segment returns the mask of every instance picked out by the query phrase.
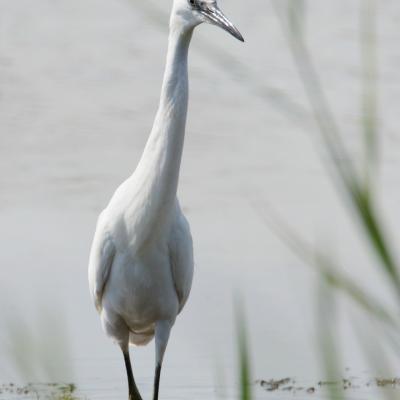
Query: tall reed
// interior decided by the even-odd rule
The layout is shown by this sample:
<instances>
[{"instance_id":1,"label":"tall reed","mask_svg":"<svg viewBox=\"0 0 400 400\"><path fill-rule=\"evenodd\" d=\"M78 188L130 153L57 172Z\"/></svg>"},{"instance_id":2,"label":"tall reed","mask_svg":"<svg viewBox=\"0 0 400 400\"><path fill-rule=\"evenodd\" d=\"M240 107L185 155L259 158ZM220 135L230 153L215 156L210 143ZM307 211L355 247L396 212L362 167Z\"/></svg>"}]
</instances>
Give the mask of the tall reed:
<instances>
[{"instance_id":1,"label":"tall reed","mask_svg":"<svg viewBox=\"0 0 400 400\"><path fill-rule=\"evenodd\" d=\"M361 131L361 139L363 147L363 158L360 169L357 160L352 159L350 152L343 139L343 134L335 118L325 94L319 75L308 47L304 27L304 19L308 3L304 0L292 0L282 1L272 0L273 4L287 40L288 46L311 107L325 151L331 161L327 165L330 177L341 195L339 199L347 204L352 204L349 209L351 220L355 216L359 223L362 234L370 248L375 268L383 272L396 302L400 307L400 277L398 261L387 234L382 213L377 207L379 194L377 182L380 163L383 157L380 144L380 135L378 121L378 72L376 18L378 3L374 0L361 0L360 8L361 62L362 66ZM320 351L326 373L330 375L338 375L340 371L340 355L337 336L335 332L336 310L335 303L336 291L341 291L375 322L384 326L379 340L389 346L399 355L400 346L398 310L389 309L384 302L349 276L340 272L339 265L321 250L308 243L275 213L263 214L265 221L300 258L319 272L321 285L318 298L319 310L319 335ZM382 351L371 351L369 342L364 342L364 350L372 365L388 365ZM346 399L345 393L336 386L329 386L329 395L331 399ZM383 396L391 399L395 398L396 393L384 391Z\"/></svg>"}]
</instances>

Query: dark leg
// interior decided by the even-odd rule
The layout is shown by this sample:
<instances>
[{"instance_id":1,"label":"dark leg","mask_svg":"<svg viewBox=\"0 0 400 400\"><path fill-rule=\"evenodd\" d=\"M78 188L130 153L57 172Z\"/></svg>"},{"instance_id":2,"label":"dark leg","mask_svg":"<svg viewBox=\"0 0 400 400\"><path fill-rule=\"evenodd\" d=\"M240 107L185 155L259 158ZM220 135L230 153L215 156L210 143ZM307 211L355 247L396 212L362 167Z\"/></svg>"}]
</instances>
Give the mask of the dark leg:
<instances>
[{"instance_id":1,"label":"dark leg","mask_svg":"<svg viewBox=\"0 0 400 400\"><path fill-rule=\"evenodd\" d=\"M155 325L155 335L156 357L156 366L154 382L154 389L153 400L158 400L161 369L161 367L165 351L166 349L170 333L170 331L174 321L161 320L163 321L157 321Z\"/></svg>"},{"instance_id":2,"label":"dark leg","mask_svg":"<svg viewBox=\"0 0 400 400\"><path fill-rule=\"evenodd\" d=\"M130 360L129 351L123 351L123 352L125 363L127 374L129 390L129 400L142 400L141 396L138 390L134 380L131 364Z\"/></svg>"},{"instance_id":3,"label":"dark leg","mask_svg":"<svg viewBox=\"0 0 400 400\"><path fill-rule=\"evenodd\" d=\"M158 400L159 388L160 380L161 368L161 364L158 364L156 368L155 375L154 383L154 387L153 400Z\"/></svg>"}]
</instances>

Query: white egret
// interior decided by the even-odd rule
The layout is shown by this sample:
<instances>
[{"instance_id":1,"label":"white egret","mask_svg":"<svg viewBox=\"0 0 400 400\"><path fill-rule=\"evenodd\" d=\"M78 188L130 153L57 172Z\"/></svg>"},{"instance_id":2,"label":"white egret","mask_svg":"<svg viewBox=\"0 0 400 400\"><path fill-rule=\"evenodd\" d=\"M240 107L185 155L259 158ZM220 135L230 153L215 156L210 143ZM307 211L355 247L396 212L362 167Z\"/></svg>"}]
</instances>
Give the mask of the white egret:
<instances>
[{"instance_id":1,"label":"white egret","mask_svg":"<svg viewBox=\"0 0 400 400\"><path fill-rule=\"evenodd\" d=\"M181 210L176 195L184 140L188 99L188 73L187 66L188 50L194 28L204 22L216 25L226 30L236 38L243 41L241 34L218 8L216 1L208 0L174 0L171 16L167 59L159 106L151 132L138 166L132 175L117 189L108 205L99 216L89 259L89 282L90 292L100 316L103 329L120 347L124 356L128 379L130 400L142 400L132 374L128 345L145 345L155 336L156 364L153 399L158 400L161 366L172 326L177 316L184 306L190 292L193 273L193 259L192 240L188 223Z\"/></svg>"}]
</instances>

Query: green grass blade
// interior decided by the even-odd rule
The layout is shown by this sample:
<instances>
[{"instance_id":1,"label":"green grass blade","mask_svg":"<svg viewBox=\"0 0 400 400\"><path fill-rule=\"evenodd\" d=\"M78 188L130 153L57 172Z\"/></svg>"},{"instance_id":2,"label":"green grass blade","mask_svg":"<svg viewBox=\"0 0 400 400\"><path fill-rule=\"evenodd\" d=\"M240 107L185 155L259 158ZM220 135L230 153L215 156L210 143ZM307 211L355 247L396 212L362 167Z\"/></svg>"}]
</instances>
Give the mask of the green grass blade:
<instances>
[{"instance_id":1,"label":"green grass blade","mask_svg":"<svg viewBox=\"0 0 400 400\"><path fill-rule=\"evenodd\" d=\"M237 341L239 364L239 380L240 384L239 388L241 400L250 400L252 399L250 362L250 358L248 345L248 341L247 330L243 310L241 305L238 300L235 307L236 319Z\"/></svg>"},{"instance_id":2,"label":"green grass blade","mask_svg":"<svg viewBox=\"0 0 400 400\"><path fill-rule=\"evenodd\" d=\"M253 203L253 208L262 221L271 230L281 239L283 243L307 265L315 269L318 273L323 274L330 284L338 289L351 299L362 309L370 314L393 329L397 331L399 324L397 319L393 318L393 313L386 308L379 300L370 294L350 278L344 274L339 272L339 267L329 258L317 251L297 234L279 214L270 207L268 213L265 209L260 209L259 205Z\"/></svg>"},{"instance_id":3,"label":"green grass blade","mask_svg":"<svg viewBox=\"0 0 400 400\"><path fill-rule=\"evenodd\" d=\"M330 279L323 274L321 274L319 282L318 301L317 299L318 309L318 326L319 330L318 335L320 348L322 359L322 364L325 369L325 374L328 381L336 381L341 382L339 352L337 348L337 337L338 333L335 329L336 323L336 310L334 294L330 285ZM326 385L330 399L335 400L344 400L345 396L341 385Z\"/></svg>"},{"instance_id":4,"label":"green grass blade","mask_svg":"<svg viewBox=\"0 0 400 400\"><path fill-rule=\"evenodd\" d=\"M377 59L377 42L376 21L377 5L375 0L363 0L360 4L361 9L360 18L362 64L363 69L362 78L363 82L362 105L362 121L365 153L364 157L365 187L367 191L372 190L373 181L379 161L379 147L378 122L377 78L378 74Z\"/></svg>"},{"instance_id":5,"label":"green grass blade","mask_svg":"<svg viewBox=\"0 0 400 400\"><path fill-rule=\"evenodd\" d=\"M358 218L370 244L380 261L379 265L387 274L400 300L400 279L398 265L388 242L382 222L375 209L371 194L364 182L357 173L352 163L347 149L342 140L342 136L340 132L323 90L320 79L310 55L303 35L297 35L291 26L301 26L301 22L293 23L294 18L301 18L302 13L293 11L298 5L297 0L289 0L291 6L289 15L287 19L291 23L285 23L285 16L279 3L275 1L273 3L286 34L291 52L310 104L311 104L317 124L327 152L332 162L329 170L336 183L337 178L352 203L354 211ZM376 127L376 117L374 113L365 121L365 126L368 126L368 132L364 135L368 138L368 155L372 150L372 143L376 143ZM372 80L368 87L368 111L375 107L375 85ZM372 24L371 12L368 7L368 24ZM368 72L369 79L374 67L369 67ZM372 28L365 28L370 33ZM373 151L377 152L375 144ZM373 45L368 45L371 50Z\"/></svg>"}]
</instances>

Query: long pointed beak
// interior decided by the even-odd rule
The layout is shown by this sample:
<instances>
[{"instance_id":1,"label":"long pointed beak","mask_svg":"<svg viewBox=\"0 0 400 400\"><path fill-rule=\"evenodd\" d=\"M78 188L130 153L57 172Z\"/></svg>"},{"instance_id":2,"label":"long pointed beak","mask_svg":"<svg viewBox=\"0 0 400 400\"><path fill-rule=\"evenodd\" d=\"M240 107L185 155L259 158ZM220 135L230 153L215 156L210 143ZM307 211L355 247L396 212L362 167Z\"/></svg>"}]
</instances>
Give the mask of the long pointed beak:
<instances>
[{"instance_id":1,"label":"long pointed beak","mask_svg":"<svg viewBox=\"0 0 400 400\"><path fill-rule=\"evenodd\" d=\"M220 27L225 30L237 39L244 42L244 39L239 31L230 21L217 6L211 6L213 7L208 7L199 11L206 17L208 22L212 24Z\"/></svg>"}]
</instances>

